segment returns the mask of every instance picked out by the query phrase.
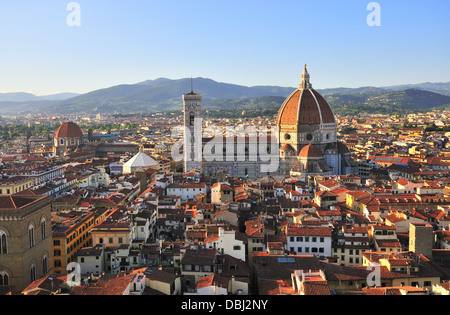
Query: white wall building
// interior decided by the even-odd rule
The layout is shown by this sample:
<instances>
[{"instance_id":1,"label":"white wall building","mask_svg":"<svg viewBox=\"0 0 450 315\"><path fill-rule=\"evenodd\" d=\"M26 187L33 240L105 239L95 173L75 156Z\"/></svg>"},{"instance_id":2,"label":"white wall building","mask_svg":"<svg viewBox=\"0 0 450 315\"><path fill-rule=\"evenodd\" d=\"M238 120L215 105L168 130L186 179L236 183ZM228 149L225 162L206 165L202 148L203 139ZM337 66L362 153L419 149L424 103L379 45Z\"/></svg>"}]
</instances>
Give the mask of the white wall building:
<instances>
[{"instance_id":1,"label":"white wall building","mask_svg":"<svg viewBox=\"0 0 450 315\"><path fill-rule=\"evenodd\" d=\"M331 257L332 249L332 231L330 227L308 227L294 226L290 227L286 230L287 242L287 250L294 252L298 255L314 255L318 256Z\"/></svg>"},{"instance_id":2,"label":"white wall building","mask_svg":"<svg viewBox=\"0 0 450 315\"><path fill-rule=\"evenodd\" d=\"M91 273L95 275L101 275L104 271L104 251L103 247L99 246L100 247L92 247L83 249L77 252L77 262L80 266L81 270L81 275L85 275Z\"/></svg>"},{"instance_id":3,"label":"white wall building","mask_svg":"<svg viewBox=\"0 0 450 315\"><path fill-rule=\"evenodd\" d=\"M172 196L180 196L182 201L186 201L191 199L195 199L195 196L200 194L204 194L207 192L206 185L205 183L187 183L183 184L172 184L168 186L167 185L166 192L167 190L167 195Z\"/></svg>"},{"instance_id":4,"label":"white wall building","mask_svg":"<svg viewBox=\"0 0 450 315\"><path fill-rule=\"evenodd\" d=\"M245 262L246 260L245 249L245 245L243 241L236 239L235 231L226 231L222 228L219 228L219 232L218 236L210 240L210 242L205 242L206 247L209 249L215 249L221 254L229 255L233 257L241 260Z\"/></svg>"}]
</instances>

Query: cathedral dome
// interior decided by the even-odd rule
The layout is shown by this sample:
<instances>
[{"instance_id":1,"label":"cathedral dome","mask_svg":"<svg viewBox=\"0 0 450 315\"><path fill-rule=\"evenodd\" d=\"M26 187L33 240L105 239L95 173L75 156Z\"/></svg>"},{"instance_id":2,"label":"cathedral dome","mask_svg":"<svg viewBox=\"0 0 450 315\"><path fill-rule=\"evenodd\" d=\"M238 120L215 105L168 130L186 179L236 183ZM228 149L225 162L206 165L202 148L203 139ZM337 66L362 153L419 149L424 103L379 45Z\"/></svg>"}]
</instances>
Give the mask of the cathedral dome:
<instances>
[{"instance_id":1,"label":"cathedral dome","mask_svg":"<svg viewBox=\"0 0 450 315\"><path fill-rule=\"evenodd\" d=\"M306 146L300 151L299 156L301 158L319 158L323 157L323 155L320 149L315 146L311 144Z\"/></svg>"},{"instance_id":2,"label":"cathedral dome","mask_svg":"<svg viewBox=\"0 0 450 315\"><path fill-rule=\"evenodd\" d=\"M291 94L285 101L281 107L277 119L277 125L293 125L297 126L308 125L333 124L336 123L333 112L326 100L316 91L312 87L309 80L310 77L305 65L304 71L302 75L302 80L298 89Z\"/></svg>"},{"instance_id":3,"label":"cathedral dome","mask_svg":"<svg viewBox=\"0 0 450 315\"><path fill-rule=\"evenodd\" d=\"M77 124L70 122L66 122L60 126L55 135L55 138L81 138L83 137L83 133L79 126Z\"/></svg>"}]
</instances>

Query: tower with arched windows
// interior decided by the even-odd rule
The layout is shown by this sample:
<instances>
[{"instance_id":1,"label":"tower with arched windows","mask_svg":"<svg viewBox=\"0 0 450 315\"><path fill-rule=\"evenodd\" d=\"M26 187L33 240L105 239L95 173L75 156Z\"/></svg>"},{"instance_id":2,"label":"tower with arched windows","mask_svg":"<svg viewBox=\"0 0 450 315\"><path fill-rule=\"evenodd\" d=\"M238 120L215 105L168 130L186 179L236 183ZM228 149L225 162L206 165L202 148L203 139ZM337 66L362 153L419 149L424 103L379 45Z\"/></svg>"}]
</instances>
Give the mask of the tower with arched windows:
<instances>
[{"instance_id":1,"label":"tower with arched windows","mask_svg":"<svg viewBox=\"0 0 450 315\"><path fill-rule=\"evenodd\" d=\"M193 92L192 83L191 86L191 92L183 95L183 110L185 131L190 133L188 135L184 134L184 166L186 173L193 169L202 169L202 159L201 152L195 148L197 148L196 142L197 140L201 145L202 137L201 131L202 133L201 117L202 119L201 109L202 95ZM199 126L195 124L200 124Z\"/></svg>"},{"instance_id":2,"label":"tower with arched windows","mask_svg":"<svg viewBox=\"0 0 450 315\"><path fill-rule=\"evenodd\" d=\"M51 196L21 196L14 195L10 196L0 196L0 285L14 286L13 292L19 293L28 286L32 282L45 276L52 271L53 252L52 251L53 245L51 227L51 204L52 200Z\"/></svg>"}]
</instances>

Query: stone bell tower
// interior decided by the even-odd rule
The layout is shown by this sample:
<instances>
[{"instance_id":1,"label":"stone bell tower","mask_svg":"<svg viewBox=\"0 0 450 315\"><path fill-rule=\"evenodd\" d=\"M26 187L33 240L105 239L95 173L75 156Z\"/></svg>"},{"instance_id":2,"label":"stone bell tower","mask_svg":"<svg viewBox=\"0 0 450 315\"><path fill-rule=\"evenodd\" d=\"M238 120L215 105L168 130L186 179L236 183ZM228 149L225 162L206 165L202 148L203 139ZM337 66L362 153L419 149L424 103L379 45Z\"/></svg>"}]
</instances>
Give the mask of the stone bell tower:
<instances>
[{"instance_id":1,"label":"stone bell tower","mask_svg":"<svg viewBox=\"0 0 450 315\"><path fill-rule=\"evenodd\" d=\"M184 169L186 173L193 169L202 170L202 126L201 117L202 119L201 109L202 95L193 92L193 83L191 78L191 92L183 95L183 109L185 132L189 131L189 135L184 135Z\"/></svg>"}]
</instances>

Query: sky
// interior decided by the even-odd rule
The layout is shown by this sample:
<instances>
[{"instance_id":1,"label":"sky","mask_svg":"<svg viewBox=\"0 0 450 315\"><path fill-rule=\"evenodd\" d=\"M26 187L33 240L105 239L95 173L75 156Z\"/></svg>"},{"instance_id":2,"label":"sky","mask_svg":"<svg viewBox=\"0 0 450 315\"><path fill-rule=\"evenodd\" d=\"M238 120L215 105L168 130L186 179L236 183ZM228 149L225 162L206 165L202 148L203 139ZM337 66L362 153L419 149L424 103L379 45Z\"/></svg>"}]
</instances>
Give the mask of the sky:
<instances>
[{"instance_id":1,"label":"sky","mask_svg":"<svg viewBox=\"0 0 450 315\"><path fill-rule=\"evenodd\" d=\"M267 85L298 87L304 64L307 63L313 87L319 89L342 87L383 86L429 82L450 82L450 0L378 0L379 11L368 10L369 0L258 0L131 0L78 0L79 10L68 9L69 0L0 0L0 93L15 92L30 92L40 96L64 92L84 93L121 84L133 84L162 77L173 79L202 77L221 82L250 86ZM381 26L368 26L367 17L377 11ZM74 21L73 16L79 17L80 26L70 26L67 20Z\"/></svg>"}]
</instances>

